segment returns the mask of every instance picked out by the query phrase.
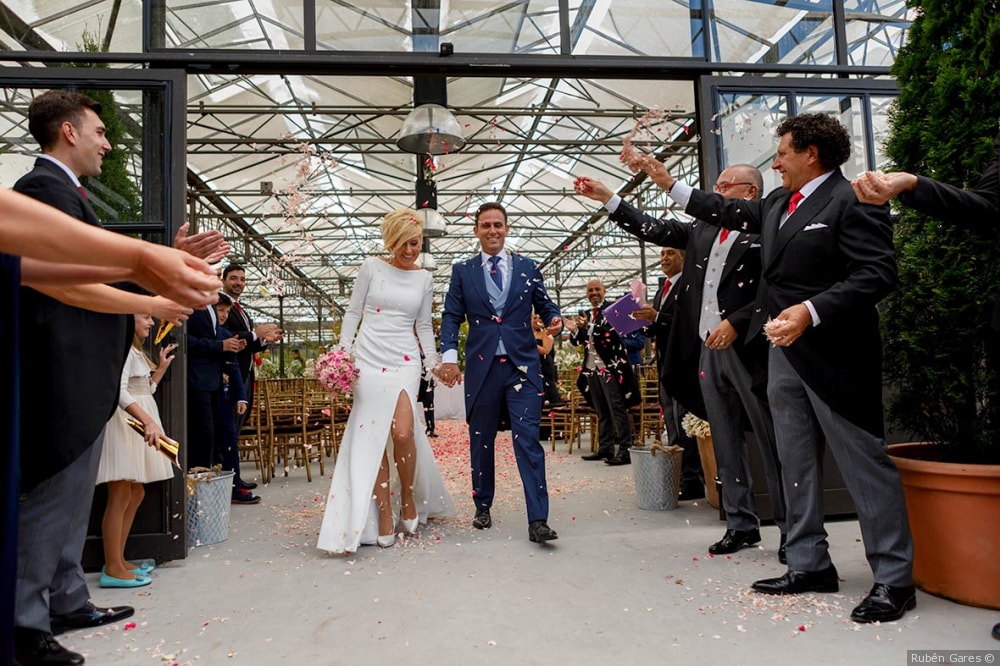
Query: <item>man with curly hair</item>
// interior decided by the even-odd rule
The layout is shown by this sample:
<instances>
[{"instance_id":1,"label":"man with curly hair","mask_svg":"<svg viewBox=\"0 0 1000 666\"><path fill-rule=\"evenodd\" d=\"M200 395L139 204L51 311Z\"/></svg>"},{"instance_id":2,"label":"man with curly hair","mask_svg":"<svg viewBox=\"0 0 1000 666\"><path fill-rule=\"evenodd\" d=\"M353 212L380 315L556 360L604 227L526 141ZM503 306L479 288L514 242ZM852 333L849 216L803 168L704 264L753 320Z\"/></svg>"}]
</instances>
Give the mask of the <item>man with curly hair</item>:
<instances>
[{"instance_id":1,"label":"man with curly hair","mask_svg":"<svg viewBox=\"0 0 1000 666\"><path fill-rule=\"evenodd\" d=\"M839 120L827 114L803 114L783 121L775 131L779 142L772 168L781 175L782 186L760 201L730 200L677 183L660 163L645 157L638 165L692 216L725 228L762 234L762 274L748 338L765 334L771 343L767 364L767 394L771 408L786 500L788 570L783 576L756 581L752 589L769 594L839 591L839 577L829 555L822 506L822 460L825 444L831 448L856 507L868 561L874 572L874 587L851 614L856 622L895 621L917 605L912 578L912 543L898 471L888 456L884 438L880 337L876 305L896 284L896 265L888 207L860 203L840 168L850 156L851 137Z\"/></svg>"}]
</instances>

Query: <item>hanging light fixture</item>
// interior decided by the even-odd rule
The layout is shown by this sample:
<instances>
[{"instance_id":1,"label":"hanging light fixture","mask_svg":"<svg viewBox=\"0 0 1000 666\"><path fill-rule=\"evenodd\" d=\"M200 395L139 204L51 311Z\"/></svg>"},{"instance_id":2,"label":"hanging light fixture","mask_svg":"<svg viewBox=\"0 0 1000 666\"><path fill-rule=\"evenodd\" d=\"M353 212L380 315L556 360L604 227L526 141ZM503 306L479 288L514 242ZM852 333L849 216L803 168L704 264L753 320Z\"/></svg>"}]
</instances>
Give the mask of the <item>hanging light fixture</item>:
<instances>
[{"instance_id":1,"label":"hanging light fixture","mask_svg":"<svg viewBox=\"0 0 1000 666\"><path fill-rule=\"evenodd\" d=\"M443 216L437 212L437 194L436 183L428 178L418 178L415 183L416 197L415 209L423 225L423 236L428 237L440 237L446 235L446 222Z\"/></svg>"},{"instance_id":2,"label":"hanging light fixture","mask_svg":"<svg viewBox=\"0 0 1000 666\"><path fill-rule=\"evenodd\" d=\"M464 147L465 141L460 125L452 113L446 108L438 104L429 103L416 106L405 119L396 143L401 150L411 153L429 155L438 155L457 152Z\"/></svg>"},{"instance_id":3,"label":"hanging light fixture","mask_svg":"<svg viewBox=\"0 0 1000 666\"><path fill-rule=\"evenodd\" d=\"M420 261L421 268L433 273L437 268L437 263L430 250L430 242L426 235L423 239Z\"/></svg>"},{"instance_id":4,"label":"hanging light fixture","mask_svg":"<svg viewBox=\"0 0 1000 666\"><path fill-rule=\"evenodd\" d=\"M422 223L424 236L430 238L443 237L446 233L446 220L438 211L432 208L420 208L415 211Z\"/></svg>"},{"instance_id":5,"label":"hanging light fixture","mask_svg":"<svg viewBox=\"0 0 1000 666\"><path fill-rule=\"evenodd\" d=\"M437 270L437 263L433 255L429 252L425 252L420 255L421 259L421 268L433 273Z\"/></svg>"}]
</instances>

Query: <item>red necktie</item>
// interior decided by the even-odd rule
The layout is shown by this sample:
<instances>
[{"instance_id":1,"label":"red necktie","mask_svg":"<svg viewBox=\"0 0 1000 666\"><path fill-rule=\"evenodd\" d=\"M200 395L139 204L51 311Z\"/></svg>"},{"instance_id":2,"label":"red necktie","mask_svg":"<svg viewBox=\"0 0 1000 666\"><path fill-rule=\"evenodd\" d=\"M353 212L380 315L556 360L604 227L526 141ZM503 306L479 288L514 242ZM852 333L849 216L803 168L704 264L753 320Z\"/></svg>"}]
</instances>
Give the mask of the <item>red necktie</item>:
<instances>
[{"instance_id":1,"label":"red necktie","mask_svg":"<svg viewBox=\"0 0 1000 666\"><path fill-rule=\"evenodd\" d=\"M85 190L82 185L78 185L77 189L85 201L89 201L89 198Z\"/></svg>"},{"instance_id":2,"label":"red necktie","mask_svg":"<svg viewBox=\"0 0 1000 666\"><path fill-rule=\"evenodd\" d=\"M726 228L722 228L719 235L719 244L724 243L730 234L730 230Z\"/></svg>"},{"instance_id":3,"label":"red necktie","mask_svg":"<svg viewBox=\"0 0 1000 666\"><path fill-rule=\"evenodd\" d=\"M599 308L595 307L592 310L592 314L591 321L595 323L598 315L598 309Z\"/></svg>"},{"instance_id":4,"label":"red necktie","mask_svg":"<svg viewBox=\"0 0 1000 666\"><path fill-rule=\"evenodd\" d=\"M799 203L804 197L800 191L797 191L792 194L788 203L788 214L789 216L794 213Z\"/></svg>"},{"instance_id":5,"label":"red necktie","mask_svg":"<svg viewBox=\"0 0 1000 666\"><path fill-rule=\"evenodd\" d=\"M234 305L233 306L236 311L240 316L245 326L249 329L249 320L238 301L234 301Z\"/></svg>"}]
</instances>

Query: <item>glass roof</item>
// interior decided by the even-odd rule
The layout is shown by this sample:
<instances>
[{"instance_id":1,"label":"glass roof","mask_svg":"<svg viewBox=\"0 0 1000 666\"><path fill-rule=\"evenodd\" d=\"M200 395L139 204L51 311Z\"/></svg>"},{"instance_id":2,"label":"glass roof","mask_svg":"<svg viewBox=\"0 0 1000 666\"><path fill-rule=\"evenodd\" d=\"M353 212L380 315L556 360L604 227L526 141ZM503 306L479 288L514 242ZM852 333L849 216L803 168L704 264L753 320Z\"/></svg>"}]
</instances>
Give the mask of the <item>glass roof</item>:
<instances>
[{"instance_id":1,"label":"glass roof","mask_svg":"<svg viewBox=\"0 0 1000 666\"><path fill-rule=\"evenodd\" d=\"M300 335L314 338L318 317L326 320L347 303L355 273L366 255L382 252L377 223L389 209L414 205L417 174L433 178L438 188L438 208L447 222L447 235L430 240L439 302L447 289L450 264L477 251L468 214L484 201L500 200L510 211L509 247L541 262L551 294L569 311L585 300L585 284L591 277L602 277L610 295L624 292L646 262L649 283L658 279L658 247L645 247L607 221L594 204L572 194L573 177L585 174L627 192L652 214L679 214L659 192L629 174L617 160L624 140L648 109L663 109L663 120L637 137L643 149L659 153L677 176L698 183L700 138L693 77L664 71L656 80L515 77L492 71L447 79L447 100L468 142L460 152L429 158L400 152L394 141L414 101L413 79L400 76L221 74L214 72L188 75L187 160L190 208L201 228L222 228L234 246L234 257L250 264L250 284L260 286L249 304L268 316L277 316L279 293L286 322L302 321ZM710 20L702 21L685 0L569 0L568 16L560 18L558 0L316 0L315 21L303 21L302 0L164 0L167 49L301 52L314 33L316 50L398 54L437 50L441 42L453 43L456 53L557 55L567 50L574 56L663 56L724 63L836 64L832 0L715 0ZM86 34L113 53L136 54L134 67L142 61L143 10L140 0L7 0L0 24L1 49L77 52ZM851 65L888 66L909 23L903 1L846 0L842 3ZM31 152L31 142L8 139L8 150ZM3 123L24 131L23 120Z\"/></svg>"}]
</instances>

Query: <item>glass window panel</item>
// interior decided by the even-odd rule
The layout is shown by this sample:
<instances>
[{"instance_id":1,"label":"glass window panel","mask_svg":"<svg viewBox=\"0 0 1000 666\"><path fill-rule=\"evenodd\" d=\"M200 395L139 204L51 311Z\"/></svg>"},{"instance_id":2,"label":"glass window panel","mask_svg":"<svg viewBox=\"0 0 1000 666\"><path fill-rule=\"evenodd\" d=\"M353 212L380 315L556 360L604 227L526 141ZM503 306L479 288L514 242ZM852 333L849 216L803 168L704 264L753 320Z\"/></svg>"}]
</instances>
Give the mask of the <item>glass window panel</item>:
<instances>
[{"instance_id":1,"label":"glass window panel","mask_svg":"<svg viewBox=\"0 0 1000 666\"><path fill-rule=\"evenodd\" d=\"M789 114L787 97L781 93L765 94L725 93L720 95L720 113L711 121L713 126L711 131L717 135L720 148L720 169L736 164L744 163L759 167L764 177L765 193L780 186L780 178L770 168L776 152L777 140L774 135L774 130ZM711 178L718 174L707 174Z\"/></svg>"},{"instance_id":2,"label":"glass window panel","mask_svg":"<svg viewBox=\"0 0 1000 666\"><path fill-rule=\"evenodd\" d=\"M891 66L903 41L912 19L912 12L908 10L904 0L845 0L846 32L849 64L859 66Z\"/></svg>"},{"instance_id":3,"label":"glass window panel","mask_svg":"<svg viewBox=\"0 0 1000 666\"><path fill-rule=\"evenodd\" d=\"M162 90L128 90L79 88L80 92L87 94L102 104L102 115L113 150L104 156L101 176L82 178L91 206L103 224L110 227L121 224L152 223L164 224L162 199L167 175L158 171L160 160L151 158L150 147L144 144L143 127L164 127ZM9 86L0 88L0 102L5 110L0 117L0 186L9 188L32 167L39 151L37 143L27 130L27 109L32 99L48 88L19 88ZM145 238L159 240L160 234L144 233ZM156 140L162 141L162 135L154 132ZM162 145L156 151L162 153Z\"/></svg>"},{"instance_id":4,"label":"glass window panel","mask_svg":"<svg viewBox=\"0 0 1000 666\"><path fill-rule=\"evenodd\" d=\"M316 0L316 21L317 49L322 50L356 50L394 52L412 51L410 3L397 0L359 0L343 2L336 0Z\"/></svg>"},{"instance_id":5,"label":"glass window panel","mask_svg":"<svg viewBox=\"0 0 1000 666\"><path fill-rule=\"evenodd\" d=\"M403 0L317 0L317 47L321 50L356 50L393 52L436 51L438 42L451 42L457 52L494 53L560 53L559 0L524 0L520 2L498 3L492 0L455 0L442 4L442 10L425 10L414 19L410 2ZM582 0L571 0L568 20L573 22ZM440 34L421 41L419 34L421 28L434 30L435 25Z\"/></svg>"},{"instance_id":6,"label":"glass window panel","mask_svg":"<svg viewBox=\"0 0 1000 666\"><path fill-rule=\"evenodd\" d=\"M636 55L662 57L693 57L696 53L692 34L698 35L700 45L701 20L694 21L688 0L665 2L661 0L611 0L604 3L599 3L579 12L574 23L571 19L573 30L571 37L573 53L579 55ZM698 54L703 49L699 45ZM580 24L586 18L585 25Z\"/></svg>"},{"instance_id":7,"label":"glass window panel","mask_svg":"<svg viewBox=\"0 0 1000 666\"><path fill-rule=\"evenodd\" d=\"M885 153L885 143L889 137L890 126L889 111L896 96L871 96L870 100L874 156L875 162L869 167L873 169L883 169L889 164L889 159Z\"/></svg>"},{"instance_id":8,"label":"glass window panel","mask_svg":"<svg viewBox=\"0 0 1000 666\"><path fill-rule=\"evenodd\" d=\"M828 113L836 116L847 129L852 139L851 154L847 162L841 167L845 176L850 179L855 177L867 170L868 155L865 127L865 111L861 97L828 95L796 97L797 113Z\"/></svg>"},{"instance_id":9,"label":"glass window panel","mask_svg":"<svg viewBox=\"0 0 1000 666\"><path fill-rule=\"evenodd\" d=\"M831 0L790 0L786 2L735 0L715 0L712 15L713 47L712 62L803 64L836 64L836 59Z\"/></svg>"},{"instance_id":10,"label":"glass window panel","mask_svg":"<svg viewBox=\"0 0 1000 666\"><path fill-rule=\"evenodd\" d=\"M301 1L270 3L252 3L248 0L222 0L218 2L207 3L196 0L165 0L167 15L167 32L165 44L168 48L201 49L303 50L304 46L302 35L303 6Z\"/></svg>"}]
</instances>

